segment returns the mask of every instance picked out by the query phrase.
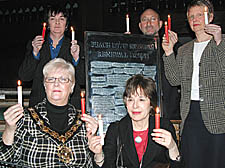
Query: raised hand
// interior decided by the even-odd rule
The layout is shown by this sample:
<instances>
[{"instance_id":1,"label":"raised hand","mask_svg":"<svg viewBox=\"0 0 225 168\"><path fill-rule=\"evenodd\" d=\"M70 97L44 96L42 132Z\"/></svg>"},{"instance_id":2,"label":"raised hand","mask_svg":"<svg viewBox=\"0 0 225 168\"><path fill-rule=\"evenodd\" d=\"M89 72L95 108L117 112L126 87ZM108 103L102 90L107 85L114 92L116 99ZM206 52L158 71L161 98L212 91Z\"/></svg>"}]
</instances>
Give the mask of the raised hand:
<instances>
[{"instance_id":1,"label":"raised hand","mask_svg":"<svg viewBox=\"0 0 225 168\"><path fill-rule=\"evenodd\" d=\"M169 30L168 32L169 38L169 42L166 40L165 33L162 39L162 47L166 55L167 56L168 56L173 53L173 48L176 43L177 43L178 39L177 33L174 32Z\"/></svg>"},{"instance_id":2,"label":"raised hand","mask_svg":"<svg viewBox=\"0 0 225 168\"><path fill-rule=\"evenodd\" d=\"M77 40L72 40L71 43L72 44L71 47L71 54L73 57L76 62L79 58L80 47L77 43Z\"/></svg>"},{"instance_id":3,"label":"raised hand","mask_svg":"<svg viewBox=\"0 0 225 168\"><path fill-rule=\"evenodd\" d=\"M213 24L208 24L204 27L206 28L204 29L206 33L213 35L214 39L215 40L217 45L219 45L222 39L222 31L220 26Z\"/></svg>"},{"instance_id":4,"label":"raised hand","mask_svg":"<svg viewBox=\"0 0 225 168\"><path fill-rule=\"evenodd\" d=\"M179 151L177 145L172 136L170 132L164 129L153 129L153 133L150 134L154 137L152 139L157 143L166 147L169 151L170 158L173 160L176 160L177 156L179 156Z\"/></svg>"},{"instance_id":5,"label":"raised hand","mask_svg":"<svg viewBox=\"0 0 225 168\"><path fill-rule=\"evenodd\" d=\"M13 144L14 136L15 131L17 127L16 124L23 116L24 115L23 112L24 111L22 106L20 104L16 104L16 105L10 107L3 113L6 124L6 126L2 136L3 142L7 145L9 145Z\"/></svg>"},{"instance_id":6,"label":"raised hand","mask_svg":"<svg viewBox=\"0 0 225 168\"><path fill-rule=\"evenodd\" d=\"M44 39L43 38L41 35L39 35L35 37L32 42L33 49L33 53L36 57L42 47Z\"/></svg>"},{"instance_id":7,"label":"raised hand","mask_svg":"<svg viewBox=\"0 0 225 168\"><path fill-rule=\"evenodd\" d=\"M84 122L85 120L86 126L86 128L87 132L91 132L92 134L92 135L96 134L98 127L98 121L94 118L91 116L87 114L83 114L81 118Z\"/></svg>"},{"instance_id":8,"label":"raised hand","mask_svg":"<svg viewBox=\"0 0 225 168\"><path fill-rule=\"evenodd\" d=\"M99 136L92 135L91 132L89 132L87 133L88 141L89 148L93 153L98 154L102 153L102 152L101 137Z\"/></svg>"},{"instance_id":9,"label":"raised hand","mask_svg":"<svg viewBox=\"0 0 225 168\"><path fill-rule=\"evenodd\" d=\"M176 144L170 132L164 129L154 129L152 134L151 135L153 136L153 140L158 143L164 146L169 149L173 147L174 145L175 144Z\"/></svg>"}]
</instances>

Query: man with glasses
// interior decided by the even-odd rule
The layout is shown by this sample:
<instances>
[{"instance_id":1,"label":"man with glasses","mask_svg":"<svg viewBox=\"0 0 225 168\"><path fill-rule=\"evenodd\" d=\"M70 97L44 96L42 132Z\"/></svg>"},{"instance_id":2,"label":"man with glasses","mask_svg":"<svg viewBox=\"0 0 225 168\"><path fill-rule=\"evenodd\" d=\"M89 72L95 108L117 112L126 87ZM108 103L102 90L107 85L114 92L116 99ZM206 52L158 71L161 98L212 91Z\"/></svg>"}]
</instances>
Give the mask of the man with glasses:
<instances>
[{"instance_id":1,"label":"man with glasses","mask_svg":"<svg viewBox=\"0 0 225 168\"><path fill-rule=\"evenodd\" d=\"M158 13L152 9L148 8L150 9L147 9L141 14L140 18L139 27L143 34L146 35L158 35L158 33L160 29L161 28L163 23L160 19L160 17Z\"/></svg>"},{"instance_id":2,"label":"man with glasses","mask_svg":"<svg viewBox=\"0 0 225 168\"><path fill-rule=\"evenodd\" d=\"M163 117L167 117L166 118L175 120L180 119L180 114L179 105L180 97L179 88L177 87L172 87L167 80L165 76L163 62L161 59L161 74L162 84L163 104ZM163 24L163 23L160 19L160 17L158 13L154 10L149 8L145 10L144 11L140 16L140 18L139 27L143 34L146 35L159 36L159 32ZM163 50L160 49L161 56L163 54Z\"/></svg>"}]
</instances>

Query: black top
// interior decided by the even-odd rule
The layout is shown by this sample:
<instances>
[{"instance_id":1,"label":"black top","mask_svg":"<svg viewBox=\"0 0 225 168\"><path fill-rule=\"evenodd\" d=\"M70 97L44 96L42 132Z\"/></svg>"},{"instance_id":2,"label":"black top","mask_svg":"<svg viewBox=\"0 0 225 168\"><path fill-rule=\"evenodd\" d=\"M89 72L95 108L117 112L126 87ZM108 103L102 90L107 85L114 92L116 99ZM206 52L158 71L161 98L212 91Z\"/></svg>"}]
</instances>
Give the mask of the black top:
<instances>
[{"instance_id":1,"label":"black top","mask_svg":"<svg viewBox=\"0 0 225 168\"><path fill-rule=\"evenodd\" d=\"M68 118L69 120L68 114L69 110L68 112L69 105L68 104L64 106L57 106L52 104L48 101L47 100L46 106L47 112L47 116L49 120L49 122L52 128L56 131L60 133L61 133L67 128L68 124Z\"/></svg>"}]
</instances>

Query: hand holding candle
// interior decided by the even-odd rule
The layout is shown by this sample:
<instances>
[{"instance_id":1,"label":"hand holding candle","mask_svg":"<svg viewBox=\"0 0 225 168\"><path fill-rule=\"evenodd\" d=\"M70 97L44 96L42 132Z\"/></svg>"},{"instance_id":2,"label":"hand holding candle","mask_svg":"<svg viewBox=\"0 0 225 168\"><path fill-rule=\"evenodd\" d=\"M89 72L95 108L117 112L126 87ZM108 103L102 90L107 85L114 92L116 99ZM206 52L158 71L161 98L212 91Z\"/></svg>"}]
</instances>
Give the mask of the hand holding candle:
<instances>
[{"instance_id":1,"label":"hand holding candle","mask_svg":"<svg viewBox=\"0 0 225 168\"><path fill-rule=\"evenodd\" d=\"M17 85L18 99L18 103L22 105L22 88L21 81L19 80L17 81L18 87Z\"/></svg>"},{"instance_id":2,"label":"hand holding candle","mask_svg":"<svg viewBox=\"0 0 225 168\"><path fill-rule=\"evenodd\" d=\"M204 13L205 23L206 26L208 23L208 16L207 7L205 7L204 9Z\"/></svg>"},{"instance_id":3,"label":"hand holding candle","mask_svg":"<svg viewBox=\"0 0 225 168\"><path fill-rule=\"evenodd\" d=\"M129 14L126 14L126 32L130 32L129 25Z\"/></svg>"},{"instance_id":4,"label":"hand holding candle","mask_svg":"<svg viewBox=\"0 0 225 168\"><path fill-rule=\"evenodd\" d=\"M46 29L46 23L43 23L43 28L42 33L43 41L44 41Z\"/></svg>"},{"instance_id":5,"label":"hand holding candle","mask_svg":"<svg viewBox=\"0 0 225 168\"><path fill-rule=\"evenodd\" d=\"M166 20L165 23L165 32L166 40L169 42L168 27L167 22Z\"/></svg>"},{"instance_id":6,"label":"hand holding candle","mask_svg":"<svg viewBox=\"0 0 225 168\"><path fill-rule=\"evenodd\" d=\"M98 118L99 130L99 134L101 138L101 145L104 145L104 139L103 128L103 124L102 115L100 114L99 113Z\"/></svg>"},{"instance_id":7,"label":"hand holding candle","mask_svg":"<svg viewBox=\"0 0 225 168\"><path fill-rule=\"evenodd\" d=\"M171 18L169 14L168 17L168 30L171 30Z\"/></svg>"},{"instance_id":8,"label":"hand holding candle","mask_svg":"<svg viewBox=\"0 0 225 168\"><path fill-rule=\"evenodd\" d=\"M71 25L72 38L72 40L75 40L75 31Z\"/></svg>"},{"instance_id":9,"label":"hand holding candle","mask_svg":"<svg viewBox=\"0 0 225 168\"><path fill-rule=\"evenodd\" d=\"M155 129L159 129L160 127L160 111L159 107L156 108L155 119Z\"/></svg>"},{"instance_id":10,"label":"hand holding candle","mask_svg":"<svg viewBox=\"0 0 225 168\"><path fill-rule=\"evenodd\" d=\"M85 115L85 91L81 91L80 95L81 97L81 107L82 117L84 113Z\"/></svg>"}]
</instances>

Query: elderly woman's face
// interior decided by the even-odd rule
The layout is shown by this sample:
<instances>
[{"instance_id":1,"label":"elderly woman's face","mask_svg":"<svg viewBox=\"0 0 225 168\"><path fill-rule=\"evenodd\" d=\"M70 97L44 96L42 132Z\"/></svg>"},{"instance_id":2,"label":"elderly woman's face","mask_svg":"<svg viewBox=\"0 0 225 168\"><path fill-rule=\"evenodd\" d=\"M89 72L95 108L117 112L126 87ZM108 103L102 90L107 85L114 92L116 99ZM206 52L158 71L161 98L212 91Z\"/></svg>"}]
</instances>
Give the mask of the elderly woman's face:
<instances>
[{"instance_id":1,"label":"elderly woman's face","mask_svg":"<svg viewBox=\"0 0 225 168\"><path fill-rule=\"evenodd\" d=\"M190 8L187 14L188 21L190 26L193 32L194 31L195 33L202 32L206 32L204 31L205 25L205 18L204 16L205 6L195 6Z\"/></svg>"},{"instance_id":2,"label":"elderly woman's face","mask_svg":"<svg viewBox=\"0 0 225 168\"><path fill-rule=\"evenodd\" d=\"M144 95L143 91L139 88L138 88L136 93L125 99L126 106L128 111L129 115L134 122L147 121L149 117L151 107L150 103L150 99Z\"/></svg>"},{"instance_id":3,"label":"elderly woman's face","mask_svg":"<svg viewBox=\"0 0 225 168\"><path fill-rule=\"evenodd\" d=\"M62 106L67 104L68 102L69 96L72 91L72 85L73 85L71 81L70 76L67 71L59 69L60 70L54 71L50 71L45 78L45 82L44 80L45 86L45 90L47 97L48 101L55 105Z\"/></svg>"}]
</instances>

